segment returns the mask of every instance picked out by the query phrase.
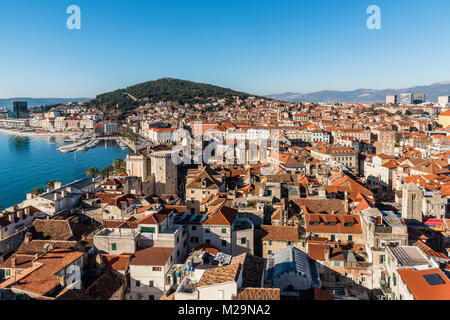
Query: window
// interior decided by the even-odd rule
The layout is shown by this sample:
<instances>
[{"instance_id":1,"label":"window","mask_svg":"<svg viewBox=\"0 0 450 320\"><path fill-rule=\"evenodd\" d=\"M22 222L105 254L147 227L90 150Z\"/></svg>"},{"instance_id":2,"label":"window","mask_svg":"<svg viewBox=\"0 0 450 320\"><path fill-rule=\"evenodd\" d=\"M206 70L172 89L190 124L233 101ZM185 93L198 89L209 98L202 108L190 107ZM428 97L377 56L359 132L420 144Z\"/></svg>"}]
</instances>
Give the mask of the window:
<instances>
[{"instance_id":1,"label":"window","mask_svg":"<svg viewBox=\"0 0 450 320\"><path fill-rule=\"evenodd\" d=\"M269 240L268 243L271 247L272 244L272 240Z\"/></svg>"},{"instance_id":2,"label":"window","mask_svg":"<svg viewBox=\"0 0 450 320\"><path fill-rule=\"evenodd\" d=\"M222 240L222 247L226 247L227 243L226 240Z\"/></svg>"},{"instance_id":3,"label":"window","mask_svg":"<svg viewBox=\"0 0 450 320\"><path fill-rule=\"evenodd\" d=\"M341 279L340 274L336 274L335 277L335 282L337 282L337 283L341 281Z\"/></svg>"},{"instance_id":4,"label":"window","mask_svg":"<svg viewBox=\"0 0 450 320\"><path fill-rule=\"evenodd\" d=\"M205 228L205 232L208 233L210 233L210 228Z\"/></svg>"},{"instance_id":5,"label":"window","mask_svg":"<svg viewBox=\"0 0 450 320\"><path fill-rule=\"evenodd\" d=\"M5 269L5 277L10 277L10 269Z\"/></svg>"},{"instance_id":6,"label":"window","mask_svg":"<svg viewBox=\"0 0 450 320\"><path fill-rule=\"evenodd\" d=\"M111 249L112 251L116 251L117 249L117 244L116 243L112 243L111 245Z\"/></svg>"},{"instance_id":7,"label":"window","mask_svg":"<svg viewBox=\"0 0 450 320\"><path fill-rule=\"evenodd\" d=\"M155 233L155 228L153 227L141 227L141 232L144 233Z\"/></svg>"},{"instance_id":8,"label":"window","mask_svg":"<svg viewBox=\"0 0 450 320\"><path fill-rule=\"evenodd\" d=\"M292 242L289 241L287 242L286 243L287 246L291 246Z\"/></svg>"},{"instance_id":9,"label":"window","mask_svg":"<svg viewBox=\"0 0 450 320\"><path fill-rule=\"evenodd\" d=\"M268 250L268 255L272 255L272 250Z\"/></svg>"},{"instance_id":10,"label":"window","mask_svg":"<svg viewBox=\"0 0 450 320\"><path fill-rule=\"evenodd\" d=\"M353 239L352 235L349 235L348 237L348 241L353 241Z\"/></svg>"},{"instance_id":11,"label":"window","mask_svg":"<svg viewBox=\"0 0 450 320\"><path fill-rule=\"evenodd\" d=\"M384 263L385 259L384 260L385 256L384 255L380 255L379 258L379 263L382 264Z\"/></svg>"},{"instance_id":12,"label":"window","mask_svg":"<svg viewBox=\"0 0 450 320\"><path fill-rule=\"evenodd\" d=\"M335 235L331 235L331 241L335 241Z\"/></svg>"},{"instance_id":13,"label":"window","mask_svg":"<svg viewBox=\"0 0 450 320\"><path fill-rule=\"evenodd\" d=\"M154 287L154 281L149 281L149 287Z\"/></svg>"},{"instance_id":14,"label":"window","mask_svg":"<svg viewBox=\"0 0 450 320\"><path fill-rule=\"evenodd\" d=\"M162 271L162 267L154 267L151 269L155 272L159 272Z\"/></svg>"},{"instance_id":15,"label":"window","mask_svg":"<svg viewBox=\"0 0 450 320\"><path fill-rule=\"evenodd\" d=\"M140 282L141 281L137 280L136 279L135 284L136 287L140 287Z\"/></svg>"},{"instance_id":16,"label":"window","mask_svg":"<svg viewBox=\"0 0 450 320\"><path fill-rule=\"evenodd\" d=\"M149 295L149 300L151 301L155 300L155 299L154 295Z\"/></svg>"},{"instance_id":17,"label":"window","mask_svg":"<svg viewBox=\"0 0 450 320\"><path fill-rule=\"evenodd\" d=\"M241 244L247 244L247 239L244 237L245 238L241 238Z\"/></svg>"},{"instance_id":18,"label":"window","mask_svg":"<svg viewBox=\"0 0 450 320\"><path fill-rule=\"evenodd\" d=\"M393 286L396 286L397 285L397 281L395 273L393 275Z\"/></svg>"},{"instance_id":19,"label":"window","mask_svg":"<svg viewBox=\"0 0 450 320\"><path fill-rule=\"evenodd\" d=\"M192 226L191 229L192 231L196 231L196 226Z\"/></svg>"},{"instance_id":20,"label":"window","mask_svg":"<svg viewBox=\"0 0 450 320\"><path fill-rule=\"evenodd\" d=\"M208 245L209 243L210 245L211 241L210 239L206 239L205 241Z\"/></svg>"},{"instance_id":21,"label":"window","mask_svg":"<svg viewBox=\"0 0 450 320\"><path fill-rule=\"evenodd\" d=\"M226 234L227 232L226 228L222 228L222 234Z\"/></svg>"}]
</instances>

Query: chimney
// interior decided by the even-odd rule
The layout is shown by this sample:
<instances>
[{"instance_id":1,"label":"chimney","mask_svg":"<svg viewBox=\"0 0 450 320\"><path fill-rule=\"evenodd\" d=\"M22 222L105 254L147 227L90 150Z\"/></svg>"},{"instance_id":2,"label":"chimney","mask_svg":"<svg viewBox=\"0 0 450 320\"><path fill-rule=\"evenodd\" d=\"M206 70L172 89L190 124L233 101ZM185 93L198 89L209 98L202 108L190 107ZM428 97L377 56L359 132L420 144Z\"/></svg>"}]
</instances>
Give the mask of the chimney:
<instances>
[{"instance_id":1,"label":"chimney","mask_svg":"<svg viewBox=\"0 0 450 320\"><path fill-rule=\"evenodd\" d=\"M33 197L31 193L27 193L26 196L26 200L30 200L34 198Z\"/></svg>"},{"instance_id":2,"label":"chimney","mask_svg":"<svg viewBox=\"0 0 450 320\"><path fill-rule=\"evenodd\" d=\"M55 182L54 185L54 189L58 189L62 187L62 183L60 182Z\"/></svg>"},{"instance_id":3,"label":"chimney","mask_svg":"<svg viewBox=\"0 0 450 320\"><path fill-rule=\"evenodd\" d=\"M12 258L11 261L11 268L14 269L16 268L16 258Z\"/></svg>"},{"instance_id":4,"label":"chimney","mask_svg":"<svg viewBox=\"0 0 450 320\"><path fill-rule=\"evenodd\" d=\"M54 195L53 199L54 197L54 201L58 201L59 197L57 192L55 192Z\"/></svg>"},{"instance_id":5,"label":"chimney","mask_svg":"<svg viewBox=\"0 0 450 320\"><path fill-rule=\"evenodd\" d=\"M28 232L25 234L24 243L26 243L27 244L31 242L32 238L32 233Z\"/></svg>"}]
</instances>

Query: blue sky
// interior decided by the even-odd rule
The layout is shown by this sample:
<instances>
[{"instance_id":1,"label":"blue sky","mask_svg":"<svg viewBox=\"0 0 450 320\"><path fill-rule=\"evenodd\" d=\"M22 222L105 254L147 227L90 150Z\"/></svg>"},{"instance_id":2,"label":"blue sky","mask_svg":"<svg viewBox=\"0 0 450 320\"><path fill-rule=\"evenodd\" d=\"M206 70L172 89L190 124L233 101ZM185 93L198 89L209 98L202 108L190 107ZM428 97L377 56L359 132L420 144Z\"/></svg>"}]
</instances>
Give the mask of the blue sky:
<instances>
[{"instance_id":1,"label":"blue sky","mask_svg":"<svg viewBox=\"0 0 450 320\"><path fill-rule=\"evenodd\" d=\"M32 97L93 97L97 94L165 76L219 85L257 94L279 93L289 91L305 93L324 89L343 90L362 88L399 88L450 80L450 0L421 1L407 0L320 0L314 1L286 0L80 0L5 0L0 2L0 98L23 96ZM68 5L78 5L81 9L82 30L68 30L66 26ZM367 30L367 7L373 4L380 6L382 30Z\"/></svg>"}]
</instances>

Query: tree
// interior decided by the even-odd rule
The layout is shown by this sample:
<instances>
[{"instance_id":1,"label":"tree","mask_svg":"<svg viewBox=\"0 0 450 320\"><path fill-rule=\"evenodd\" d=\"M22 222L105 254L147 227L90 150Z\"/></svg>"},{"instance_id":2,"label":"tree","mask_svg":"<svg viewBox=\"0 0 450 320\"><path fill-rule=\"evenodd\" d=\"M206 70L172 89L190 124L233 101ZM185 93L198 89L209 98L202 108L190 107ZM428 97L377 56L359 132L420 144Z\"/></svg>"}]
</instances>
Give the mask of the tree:
<instances>
[{"instance_id":1,"label":"tree","mask_svg":"<svg viewBox=\"0 0 450 320\"><path fill-rule=\"evenodd\" d=\"M100 171L99 176L103 179L109 179L111 172L110 167L108 167Z\"/></svg>"},{"instance_id":2,"label":"tree","mask_svg":"<svg viewBox=\"0 0 450 320\"><path fill-rule=\"evenodd\" d=\"M113 163L113 165L112 165L114 169L119 171L120 172L125 172L126 170L126 162L122 159L116 159Z\"/></svg>"},{"instance_id":3,"label":"tree","mask_svg":"<svg viewBox=\"0 0 450 320\"><path fill-rule=\"evenodd\" d=\"M47 182L45 186L45 187L50 189L54 189L56 181L55 180L51 180Z\"/></svg>"},{"instance_id":4,"label":"tree","mask_svg":"<svg viewBox=\"0 0 450 320\"><path fill-rule=\"evenodd\" d=\"M35 188L37 189L33 189L32 192L31 192L34 197L38 196L44 193L44 190L41 188Z\"/></svg>"},{"instance_id":5,"label":"tree","mask_svg":"<svg viewBox=\"0 0 450 320\"><path fill-rule=\"evenodd\" d=\"M100 173L100 170L98 168L92 167L94 168L89 168L86 173L89 176L91 176L93 181L95 181L96 176Z\"/></svg>"}]
</instances>

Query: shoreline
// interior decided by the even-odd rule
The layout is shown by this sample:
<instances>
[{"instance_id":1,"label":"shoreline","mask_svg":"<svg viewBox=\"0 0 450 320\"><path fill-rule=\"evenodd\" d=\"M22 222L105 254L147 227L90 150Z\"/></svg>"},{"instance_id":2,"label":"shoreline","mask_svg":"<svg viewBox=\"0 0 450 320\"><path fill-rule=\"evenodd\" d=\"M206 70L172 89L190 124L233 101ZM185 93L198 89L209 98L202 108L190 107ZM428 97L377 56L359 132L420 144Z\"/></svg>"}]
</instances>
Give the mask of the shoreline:
<instances>
[{"instance_id":1,"label":"shoreline","mask_svg":"<svg viewBox=\"0 0 450 320\"><path fill-rule=\"evenodd\" d=\"M0 132L7 134L20 136L37 137L65 137L73 135L75 133L41 133L25 132L17 131L13 129L1 128L0 126Z\"/></svg>"}]
</instances>

